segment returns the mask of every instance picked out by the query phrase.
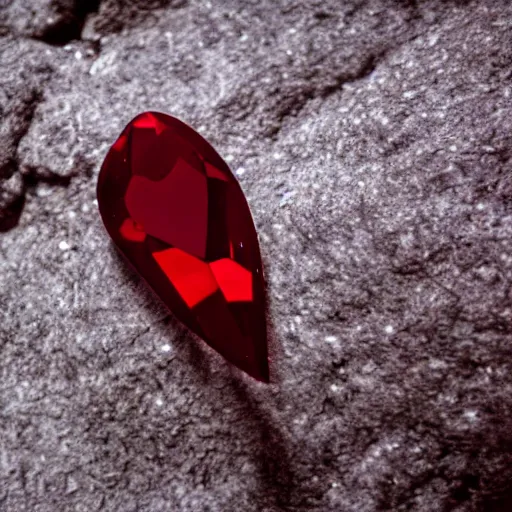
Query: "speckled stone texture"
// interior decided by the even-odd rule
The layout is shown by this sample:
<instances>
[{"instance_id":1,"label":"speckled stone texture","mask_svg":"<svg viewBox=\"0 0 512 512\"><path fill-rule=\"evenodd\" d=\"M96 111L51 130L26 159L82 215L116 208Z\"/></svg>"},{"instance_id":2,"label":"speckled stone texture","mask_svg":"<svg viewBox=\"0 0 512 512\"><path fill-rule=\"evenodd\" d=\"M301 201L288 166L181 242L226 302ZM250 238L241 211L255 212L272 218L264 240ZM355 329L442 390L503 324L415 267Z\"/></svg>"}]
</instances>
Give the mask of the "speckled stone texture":
<instances>
[{"instance_id":1,"label":"speckled stone texture","mask_svg":"<svg viewBox=\"0 0 512 512\"><path fill-rule=\"evenodd\" d=\"M290 0L158 1L0 0L0 511L5 512L227 512L322 511L510 512L512 505L512 7L508 1ZM267 277L272 344L272 385L260 384L243 375L179 325L116 254L102 226L94 199L97 173L110 144L134 115L144 110L166 111L192 125L215 146L239 177L257 224Z\"/></svg>"}]
</instances>

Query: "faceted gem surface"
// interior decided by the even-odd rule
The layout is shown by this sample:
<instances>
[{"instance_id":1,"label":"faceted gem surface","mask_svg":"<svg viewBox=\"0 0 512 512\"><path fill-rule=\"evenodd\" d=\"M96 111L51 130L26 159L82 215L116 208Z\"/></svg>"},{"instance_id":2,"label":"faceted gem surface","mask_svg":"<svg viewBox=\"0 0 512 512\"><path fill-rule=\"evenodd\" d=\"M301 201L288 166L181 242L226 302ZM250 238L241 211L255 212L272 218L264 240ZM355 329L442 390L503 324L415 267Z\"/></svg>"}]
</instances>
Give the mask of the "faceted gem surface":
<instances>
[{"instance_id":1,"label":"faceted gem surface","mask_svg":"<svg viewBox=\"0 0 512 512\"><path fill-rule=\"evenodd\" d=\"M180 321L231 362L258 380L269 381L268 368L263 274L257 236L247 202L239 185L226 164L208 142L190 127L170 115L146 111L128 124L107 155L100 172L97 191L100 214L107 230L116 246Z\"/></svg>"}]
</instances>

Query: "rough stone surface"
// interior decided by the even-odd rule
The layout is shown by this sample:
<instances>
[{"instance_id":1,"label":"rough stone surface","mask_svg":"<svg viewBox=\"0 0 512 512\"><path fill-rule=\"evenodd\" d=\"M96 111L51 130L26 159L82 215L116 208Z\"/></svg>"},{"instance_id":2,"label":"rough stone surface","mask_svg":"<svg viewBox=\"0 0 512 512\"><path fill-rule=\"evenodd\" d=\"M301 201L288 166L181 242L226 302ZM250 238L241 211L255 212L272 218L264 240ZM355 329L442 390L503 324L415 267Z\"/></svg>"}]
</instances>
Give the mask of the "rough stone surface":
<instances>
[{"instance_id":1,"label":"rough stone surface","mask_svg":"<svg viewBox=\"0 0 512 512\"><path fill-rule=\"evenodd\" d=\"M9 512L92 511L416 511L509 511L512 507L512 10L509 1L275 0L87 2L0 0L0 442L0 510ZM189 123L207 137L239 176L258 228L268 283L274 384L267 386L242 375L180 326L116 255L102 226L94 200L97 172L110 144L134 115L143 110L163 110Z\"/></svg>"}]
</instances>

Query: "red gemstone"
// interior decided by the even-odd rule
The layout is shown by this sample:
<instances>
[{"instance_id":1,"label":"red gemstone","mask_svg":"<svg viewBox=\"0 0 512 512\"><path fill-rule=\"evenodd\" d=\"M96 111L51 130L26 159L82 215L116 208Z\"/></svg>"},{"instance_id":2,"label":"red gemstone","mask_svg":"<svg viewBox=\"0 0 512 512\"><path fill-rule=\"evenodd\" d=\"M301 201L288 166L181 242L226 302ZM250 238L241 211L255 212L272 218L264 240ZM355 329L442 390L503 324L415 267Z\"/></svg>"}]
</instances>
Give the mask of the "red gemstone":
<instances>
[{"instance_id":1,"label":"red gemstone","mask_svg":"<svg viewBox=\"0 0 512 512\"><path fill-rule=\"evenodd\" d=\"M268 381L268 368L263 275L257 236L247 202L239 185L227 165L207 141L191 128L177 119L161 113L149 112L139 115L126 127L107 155L100 172L97 191L99 208L105 227L118 248L178 319L231 362L258 380Z\"/></svg>"}]
</instances>

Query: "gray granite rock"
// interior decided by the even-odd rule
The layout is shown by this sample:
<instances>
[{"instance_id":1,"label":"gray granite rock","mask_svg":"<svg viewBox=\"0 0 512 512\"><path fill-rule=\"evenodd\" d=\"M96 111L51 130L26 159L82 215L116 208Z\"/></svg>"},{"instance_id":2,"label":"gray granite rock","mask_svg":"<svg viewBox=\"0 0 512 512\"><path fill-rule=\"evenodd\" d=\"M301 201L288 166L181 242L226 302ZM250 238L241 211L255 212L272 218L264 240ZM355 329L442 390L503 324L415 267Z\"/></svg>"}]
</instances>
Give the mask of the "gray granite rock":
<instances>
[{"instance_id":1,"label":"gray granite rock","mask_svg":"<svg viewBox=\"0 0 512 512\"><path fill-rule=\"evenodd\" d=\"M331 1L113 2L59 2L4 2L0 4L0 110L0 510L10 512L88 511L152 512L169 511L509 511L512 507L512 45L512 8L507 1ZM178 324L115 253L101 224L95 202L96 176L110 144L135 114L149 108L168 112L186 121L208 138L239 176L258 229L268 284L272 385L258 384L236 370ZM77 21L70 32L68 22L57 23L52 30L41 28L52 10L67 21L70 11Z\"/></svg>"}]
</instances>

